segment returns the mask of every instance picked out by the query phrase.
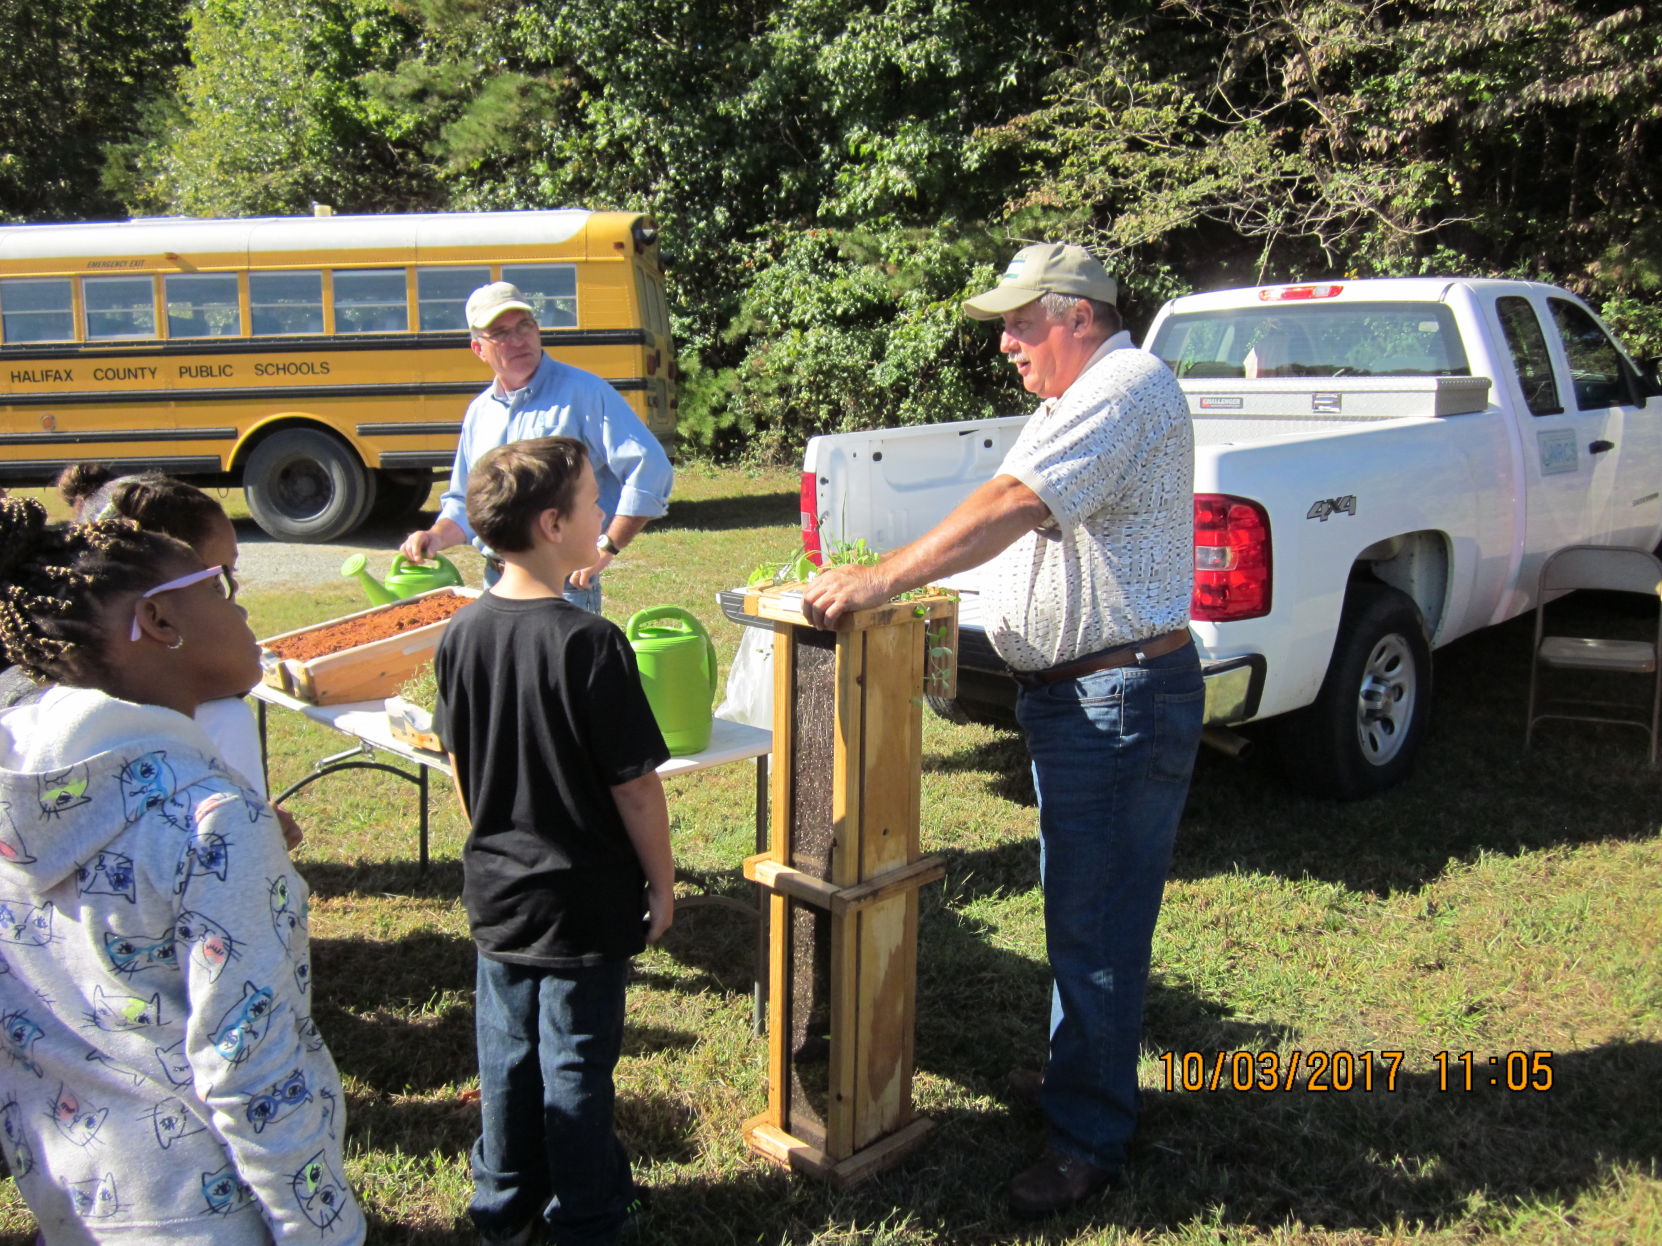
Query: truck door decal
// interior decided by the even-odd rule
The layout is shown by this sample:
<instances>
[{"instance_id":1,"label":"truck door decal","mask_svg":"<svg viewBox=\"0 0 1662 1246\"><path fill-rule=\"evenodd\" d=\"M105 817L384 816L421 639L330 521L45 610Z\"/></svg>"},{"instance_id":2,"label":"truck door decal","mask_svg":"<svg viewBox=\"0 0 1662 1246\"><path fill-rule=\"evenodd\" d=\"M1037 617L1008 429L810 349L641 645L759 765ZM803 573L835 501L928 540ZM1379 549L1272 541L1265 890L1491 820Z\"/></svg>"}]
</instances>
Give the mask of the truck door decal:
<instances>
[{"instance_id":1,"label":"truck door decal","mask_svg":"<svg viewBox=\"0 0 1662 1246\"><path fill-rule=\"evenodd\" d=\"M1537 437L1541 476L1576 472L1578 466L1578 448L1576 432L1571 429L1560 428L1538 430Z\"/></svg>"},{"instance_id":2,"label":"truck door decal","mask_svg":"<svg viewBox=\"0 0 1662 1246\"><path fill-rule=\"evenodd\" d=\"M1337 498L1321 499L1314 501L1307 512L1306 518L1325 522L1332 514L1345 514L1356 517L1356 495L1345 495Z\"/></svg>"}]
</instances>

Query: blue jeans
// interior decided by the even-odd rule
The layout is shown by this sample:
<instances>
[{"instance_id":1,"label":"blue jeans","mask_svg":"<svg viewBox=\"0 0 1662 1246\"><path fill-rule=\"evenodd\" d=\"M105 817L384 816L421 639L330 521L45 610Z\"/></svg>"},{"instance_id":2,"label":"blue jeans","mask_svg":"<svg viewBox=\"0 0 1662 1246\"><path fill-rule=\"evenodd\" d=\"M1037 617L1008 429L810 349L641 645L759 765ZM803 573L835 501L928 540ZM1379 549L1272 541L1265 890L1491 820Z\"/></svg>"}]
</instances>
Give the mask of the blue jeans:
<instances>
[{"instance_id":1,"label":"blue jeans","mask_svg":"<svg viewBox=\"0 0 1662 1246\"><path fill-rule=\"evenodd\" d=\"M629 1163L613 1129L614 1101L613 1072L621 1050L628 961L558 972L504 963L479 955L476 979L476 1034L481 1088L482 1132L471 1153L475 1192L468 1212L482 1235L506 1237L539 1217L546 1222L551 1239L562 1245L614 1242L635 1193Z\"/></svg>"},{"instance_id":2,"label":"blue jeans","mask_svg":"<svg viewBox=\"0 0 1662 1246\"><path fill-rule=\"evenodd\" d=\"M1016 716L1027 736L1039 806L1047 953L1054 981L1048 1059L1040 1098L1051 1147L1109 1171L1123 1167L1138 1113L1137 1067L1152 937L1202 728L1204 688L1192 645L1147 662L1020 691Z\"/></svg>"},{"instance_id":3,"label":"blue jeans","mask_svg":"<svg viewBox=\"0 0 1662 1246\"><path fill-rule=\"evenodd\" d=\"M596 578L586 587L578 587L568 580L564 587L563 595L566 600L589 612L597 614L602 614L602 593L600 580ZM488 562L483 573L484 588L492 588L501 577Z\"/></svg>"}]
</instances>

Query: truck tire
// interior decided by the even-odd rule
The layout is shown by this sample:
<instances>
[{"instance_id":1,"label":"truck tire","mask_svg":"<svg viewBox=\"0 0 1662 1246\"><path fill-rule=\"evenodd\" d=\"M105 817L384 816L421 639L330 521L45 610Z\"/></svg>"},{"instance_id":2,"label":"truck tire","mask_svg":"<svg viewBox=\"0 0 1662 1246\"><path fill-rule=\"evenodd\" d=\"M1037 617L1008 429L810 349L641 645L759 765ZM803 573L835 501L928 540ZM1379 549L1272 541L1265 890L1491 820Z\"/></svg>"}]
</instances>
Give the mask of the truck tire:
<instances>
[{"instance_id":1,"label":"truck tire","mask_svg":"<svg viewBox=\"0 0 1662 1246\"><path fill-rule=\"evenodd\" d=\"M275 433L254 447L243 470L243 486L250 513L263 530L278 540L308 543L328 542L356 528L374 501L374 481L348 445L324 431L308 428L287 428Z\"/></svg>"},{"instance_id":2,"label":"truck tire","mask_svg":"<svg viewBox=\"0 0 1662 1246\"><path fill-rule=\"evenodd\" d=\"M1394 785L1408 774L1428 726L1432 691L1431 649L1423 620L1414 602L1400 591L1375 583L1358 583L1350 587L1334 652L1317 698L1309 707L1286 716L1274 727L1279 762L1290 781L1312 794L1347 800L1368 796Z\"/></svg>"}]
</instances>

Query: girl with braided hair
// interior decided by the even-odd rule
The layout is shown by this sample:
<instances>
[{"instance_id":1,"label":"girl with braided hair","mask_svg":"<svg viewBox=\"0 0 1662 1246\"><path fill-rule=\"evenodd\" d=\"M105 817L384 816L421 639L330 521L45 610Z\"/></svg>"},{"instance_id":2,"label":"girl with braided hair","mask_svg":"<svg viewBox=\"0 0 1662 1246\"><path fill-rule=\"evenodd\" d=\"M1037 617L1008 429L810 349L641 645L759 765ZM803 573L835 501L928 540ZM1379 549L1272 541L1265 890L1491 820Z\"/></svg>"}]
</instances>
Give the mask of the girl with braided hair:
<instances>
[{"instance_id":1,"label":"girl with braided hair","mask_svg":"<svg viewBox=\"0 0 1662 1246\"><path fill-rule=\"evenodd\" d=\"M289 860L271 807L222 764L217 746L192 718L202 702L243 693L260 677L258 648L226 567L209 565L185 543L119 519L50 526L38 501L0 499L0 649L32 678L51 684L36 701L0 711L0 1149L47 1242L269 1246L274 1242L358 1246L365 1222L344 1180L342 1081L311 1018L306 887Z\"/></svg>"},{"instance_id":2,"label":"girl with braided hair","mask_svg":"<svg viewBox=\"0 0 1662 1246\"><path fill-rule=\"evenodd\" d=\"M224 565L234 574L238 557L238 542L234 526L219 502L198 487L154 471L120 477L103 464L81 463L66 467L55 486L80 520L128 518L141 528L175 537L191 546L208 566ZM256 719L245 699L239 696L206 701L198 710L196 720L216 743L226 764L243 776L247 785L264 794L266 787ZM16 669L0 672L0 708L35 699L43 690ZM301 829L285 811L279 811L291 848L299 843Z\"/></svg>"}]
</instances>

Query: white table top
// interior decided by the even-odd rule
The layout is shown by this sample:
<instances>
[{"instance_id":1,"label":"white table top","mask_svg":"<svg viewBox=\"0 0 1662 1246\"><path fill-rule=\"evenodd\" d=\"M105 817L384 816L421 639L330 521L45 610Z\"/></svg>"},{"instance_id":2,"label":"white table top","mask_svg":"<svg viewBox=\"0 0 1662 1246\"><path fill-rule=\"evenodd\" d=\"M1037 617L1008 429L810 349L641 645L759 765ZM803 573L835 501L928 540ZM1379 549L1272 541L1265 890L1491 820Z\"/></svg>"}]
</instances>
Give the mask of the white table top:
<instances>
[{"instance_id":1,"label":"white table top","mask_svg":"<svg viewBox=\"0 0 1662 1246\"><path fill-rule=\"evenodd\" d=\"M367 701L321 706L305 702L263 683L251 690L251 697L277 707L293 710L316 722L356 738L376 748L449 775L451 770L447 756L413 746L393 737L383 701ZM771 749L771 731L719 718L713 720L710 744L698 753L673 757L657 769L659 774L667 776L694 772L730 762L767 755Z\"/></svg>"}]
</instances>

